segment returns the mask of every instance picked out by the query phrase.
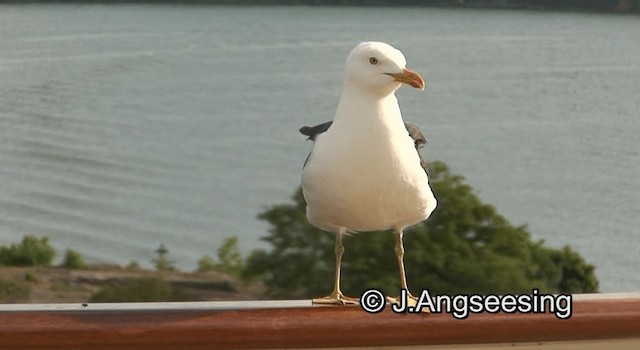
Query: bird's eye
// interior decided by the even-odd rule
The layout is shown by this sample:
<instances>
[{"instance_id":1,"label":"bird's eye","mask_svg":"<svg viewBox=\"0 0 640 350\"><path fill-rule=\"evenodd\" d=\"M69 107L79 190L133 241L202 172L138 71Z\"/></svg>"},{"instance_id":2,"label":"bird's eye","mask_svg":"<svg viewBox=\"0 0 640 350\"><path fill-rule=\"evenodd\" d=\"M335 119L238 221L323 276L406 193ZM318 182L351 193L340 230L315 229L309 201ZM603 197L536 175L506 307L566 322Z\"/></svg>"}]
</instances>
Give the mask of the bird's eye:
<instances>
[{"instance_id":1,"label":"bird's eye","mask_svg":"<svg viewBox=\"0 0 640 350\"><path fill-rule=\"evenodd\" d=\"M369 60L370 64L375 65L379 63L379 60L375 57L370 57Z\"/></svg>"}]
</instances>

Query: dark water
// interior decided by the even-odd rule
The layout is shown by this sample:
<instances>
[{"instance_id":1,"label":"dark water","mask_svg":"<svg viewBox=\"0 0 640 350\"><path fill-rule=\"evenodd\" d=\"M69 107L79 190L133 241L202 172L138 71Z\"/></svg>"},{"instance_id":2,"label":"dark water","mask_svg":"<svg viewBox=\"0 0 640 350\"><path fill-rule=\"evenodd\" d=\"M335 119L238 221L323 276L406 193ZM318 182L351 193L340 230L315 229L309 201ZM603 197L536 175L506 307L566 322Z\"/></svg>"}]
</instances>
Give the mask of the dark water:
<instances>
[{"instance_id":1,"label":"dark water","mask_svg":"<svg viewBox=\"0 0 640 350\"><path fill-rule=\"evenodd\" d=\"M135 259L147 265L159 243L164 243L180 268L193 269L199 256L213 254L225 236L238 235L244 252L263 245L258 239L268 227L254 217L269 205L286 201L299 184L301 166L310 147L296 129L332 118L340 90L344 59L353 46L363 40L385 40L404 51L410 67L424 74L427 81L427 94L406 88L398 93L405 118L421 125L430 140L425 156L445 161L514 224L528 224L534 236L556 246L570 244L596 265L602 291L637 291L640 287L639 231L640 223L640 93L640 20L633 16L517 11L358 8L157 6L55 5L1 5L0 14L0 244L16 241L26 233L49 236L57 249L72 247L97 260L124 263Z\"/></svg>"}]
</instances>

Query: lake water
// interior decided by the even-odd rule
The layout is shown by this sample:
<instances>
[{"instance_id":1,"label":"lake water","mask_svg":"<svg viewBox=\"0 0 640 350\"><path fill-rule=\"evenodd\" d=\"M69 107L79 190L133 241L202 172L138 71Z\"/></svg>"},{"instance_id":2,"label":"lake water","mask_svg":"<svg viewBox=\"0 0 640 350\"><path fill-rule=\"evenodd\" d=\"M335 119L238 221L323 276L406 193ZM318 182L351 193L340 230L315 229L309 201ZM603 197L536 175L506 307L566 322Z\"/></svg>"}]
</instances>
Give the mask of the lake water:
<instances>
[{"instance_id":1,"label":"lake water","mask_svg":"<svg viewBox=\"0 0 640 350\"><path fill-rule=\"evenodd\" d=\"M297 131L301 125L318 123L332 118L340 91L345 56L357 42L367 40L387 41L405 52L409 67L422 73L428 84L427 93L405 88L398 93L405 119L419 123L429 139L424 156L445 161L514 224L528 224L533 236L556 248L569 243L596 267L602 291L640 291L640 41L640 18L632 16L552 12L417 8L245 7L120 5L0 5L0 245L15 242L26 233L49 236L56 249L75 248L94 260L124 263L135 259L147 266L160 242L165 244L179 267L193 270L202 254L213 255L224 237L238 234L243 252L266 245L259 240L269 227L254 217L271 204L287 202L300 181L301 166L311 146Z\"/></svg>"}]
</instances>

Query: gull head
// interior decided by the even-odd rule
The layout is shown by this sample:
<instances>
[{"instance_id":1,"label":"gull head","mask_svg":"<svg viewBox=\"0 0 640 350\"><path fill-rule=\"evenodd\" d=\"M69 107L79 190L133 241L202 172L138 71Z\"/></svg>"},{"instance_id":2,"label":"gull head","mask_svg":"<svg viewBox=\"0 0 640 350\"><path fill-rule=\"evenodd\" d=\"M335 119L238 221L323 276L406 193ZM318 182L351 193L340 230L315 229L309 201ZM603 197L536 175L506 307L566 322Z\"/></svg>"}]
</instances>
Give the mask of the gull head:
<instances>
[{"instance_id":1,"label":"gull head","mask_svg":"<svg viewBox=\"0 0 640 350\"><path fill-rule=\"evenodd\" d=\"M423 78L417 73L406 68L406 60L402 52L388 44L381 42L364 42L357 45L351 52L347 58L345 73L345 84L349 86L358 88L384 96L395 92L402 84L406 84L415 88L425 90L425 84Z\"/></svg>"}]
</instances>

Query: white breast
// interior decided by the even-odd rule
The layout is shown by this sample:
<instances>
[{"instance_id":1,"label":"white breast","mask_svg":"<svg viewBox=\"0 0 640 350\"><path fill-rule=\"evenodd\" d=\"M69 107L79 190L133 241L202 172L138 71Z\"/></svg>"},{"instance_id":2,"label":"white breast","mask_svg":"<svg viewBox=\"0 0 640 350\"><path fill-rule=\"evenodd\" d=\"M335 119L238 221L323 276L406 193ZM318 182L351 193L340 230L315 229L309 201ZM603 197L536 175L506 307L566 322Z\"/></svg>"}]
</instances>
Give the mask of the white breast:
<instances>
[{"instance_id":1,"label":"white breast","mask_svg":"<svg viewBox=\"0 0 640 350\"><path fill-rule=\"evenodd\" d=\"M428 183L428 178L421 166L418 154L400 116L396 100L395 108L369 111L369 120L363 122L353 115L348 118L339 118L341 110L339 107L333 126L326 132L318 136L311 154L302 174L303 193L307 204L307 216L311 223L326 230L335 230L339 228L355 231L369 231L385 229L393 227L402 228L415 224L426 219L435 208L436 202ZM358 110L358 115L366 115L366 111ZM371 119L371 112L376 113ZM374 118L377 113L381 118Z\"/></svg>"}]
</instances>

